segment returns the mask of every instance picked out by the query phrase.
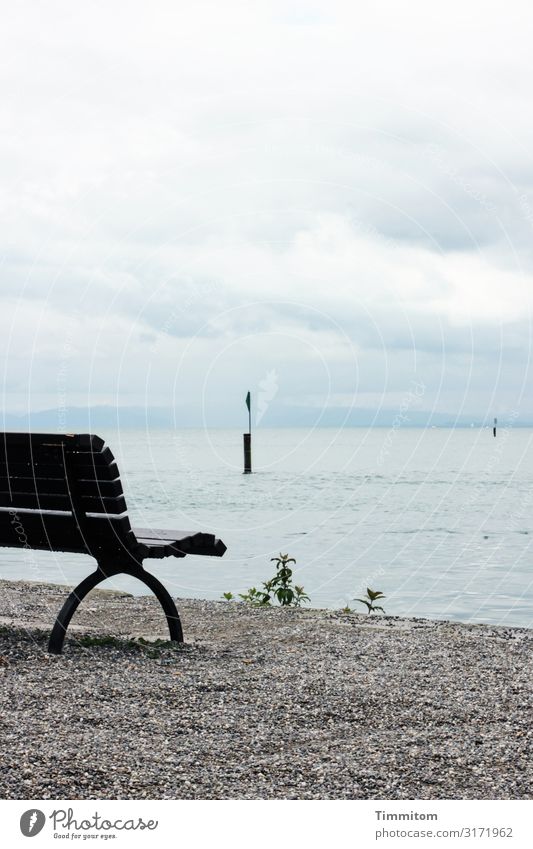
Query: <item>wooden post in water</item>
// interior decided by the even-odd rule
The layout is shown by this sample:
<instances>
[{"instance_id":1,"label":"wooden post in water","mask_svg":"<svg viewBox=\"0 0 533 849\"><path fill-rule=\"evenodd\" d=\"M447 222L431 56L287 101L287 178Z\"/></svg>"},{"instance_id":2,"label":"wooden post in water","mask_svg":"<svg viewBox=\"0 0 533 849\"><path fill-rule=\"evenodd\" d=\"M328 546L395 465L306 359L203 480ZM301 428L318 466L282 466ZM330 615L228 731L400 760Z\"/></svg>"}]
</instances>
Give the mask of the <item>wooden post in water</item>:
<instances>
[{"instance_id":1,"label":"wooden post in water","mask_svg":"<svg viewBox=\"0 0 533 849\"><path fill-rule=\"evenodd\" d=\"M243 433L244 455L244 474L249 474L252 472L251 459L251 433Z\"/></svg>"},{"instance_id":2,"label":"wooden post in water","mask_svg":"<svg viewBox=\"0 0 533 849\"><path fill-rule=\"evenodd\" d=\"M250 392L248 392L246 398L246 404L248 409L249 425L249 432L243 434L244 460L244 474L248 474L252 473L251 443L251 399Z\"/></svg>"},{"instance_id":3,"label":"wooden post in water","mask_svg":"<svg viewBox=\"0 0 533 849\"><path fill-rule=\"evenodd\" d=\"M497 431L497 419L495 416L494 421L493 432L493 436L496 437Z\"/></svg>"}]
</instances>

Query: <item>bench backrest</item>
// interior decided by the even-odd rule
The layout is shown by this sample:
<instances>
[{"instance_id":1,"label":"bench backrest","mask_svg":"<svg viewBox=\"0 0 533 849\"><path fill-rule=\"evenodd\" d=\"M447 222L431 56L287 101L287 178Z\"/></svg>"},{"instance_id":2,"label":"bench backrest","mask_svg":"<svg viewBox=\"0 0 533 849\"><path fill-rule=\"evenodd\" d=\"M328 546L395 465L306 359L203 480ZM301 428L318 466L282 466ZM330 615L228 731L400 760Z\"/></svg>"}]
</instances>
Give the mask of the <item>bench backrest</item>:
<instances>
[{"instance_id":1,"label":"bench backrest","mask_svg":"<svg viewBox=\"0 0 533 849\"><path fill-rule=\"evenodd\" d=\"M126 512L127 508L115 459L100 437L88 434L72 435L13 433L0 433L0 546L8 546L89 553L99 559L131 555L135 548L135 540Z\"/></svg>"}]
</instances>

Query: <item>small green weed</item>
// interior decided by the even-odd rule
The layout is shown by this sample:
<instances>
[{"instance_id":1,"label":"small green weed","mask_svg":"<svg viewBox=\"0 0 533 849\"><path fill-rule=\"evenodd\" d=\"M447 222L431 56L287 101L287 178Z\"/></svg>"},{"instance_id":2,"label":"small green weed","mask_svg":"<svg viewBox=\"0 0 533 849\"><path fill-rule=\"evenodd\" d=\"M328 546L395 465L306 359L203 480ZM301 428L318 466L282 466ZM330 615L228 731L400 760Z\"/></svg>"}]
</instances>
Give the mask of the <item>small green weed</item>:
<instances>
[{"instance_id":1,"label":"small green weed","mask_svg":"<svg viewBox=\"0 0 533 849\"><path fill-rule=\"evenodd\" d=\"M367 587L367 594L366 598L360 599L361 598L353 599L367 606L367 614L371 614L376 611L380 611L386 613L383 607L374 604L375 601L385 597L383 593L379 591L374 591Z\"/></svg>"}]
</instances>

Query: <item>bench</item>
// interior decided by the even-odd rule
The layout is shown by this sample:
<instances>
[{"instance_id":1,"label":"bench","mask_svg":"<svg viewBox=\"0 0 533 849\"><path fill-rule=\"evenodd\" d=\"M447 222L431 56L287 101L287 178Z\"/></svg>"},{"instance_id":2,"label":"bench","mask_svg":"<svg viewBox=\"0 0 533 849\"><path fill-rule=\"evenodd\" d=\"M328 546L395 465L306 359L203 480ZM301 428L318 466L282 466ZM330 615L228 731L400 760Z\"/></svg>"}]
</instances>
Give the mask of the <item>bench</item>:
<instances>
[{"instance_id":1,"label":"bench","mask_svg":"<svg viewBox=\"0 0 533 849\"><path fill-rule=\"evenodd\" d=\"M69 623L79 604L92 589L111 576L124 573L139 579L155 594L165 612L171 641L183 642L183 634L178 612L171 596L157 578L143 569L143 560L152 558L183 557L189 554L221 557L226 549L225 543L208 533L131 528L118 468L112 452L97 435L0 433L0 546L90 554L96 561L98 567L71 592L58 615L51 633L48 651L60 655Z\"/></svg>"}]
</instances>

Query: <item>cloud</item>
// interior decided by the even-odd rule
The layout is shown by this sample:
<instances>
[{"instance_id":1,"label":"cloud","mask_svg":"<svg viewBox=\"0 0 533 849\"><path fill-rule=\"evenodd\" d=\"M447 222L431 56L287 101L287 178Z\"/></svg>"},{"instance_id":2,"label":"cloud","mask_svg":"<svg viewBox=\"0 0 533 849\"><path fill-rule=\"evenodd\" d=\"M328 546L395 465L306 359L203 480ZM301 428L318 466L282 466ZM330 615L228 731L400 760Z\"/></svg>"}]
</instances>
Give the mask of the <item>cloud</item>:
<instances>
[{"instance_id":1,"label":"cloud","mask_svg":"<svg viewBox=\"0 0 533 849\"><path fill-rule=\"evenodd\" d=\"M227 391L237 396L246 380L260 381L270 369L280 375L279 397L357 398L358 391L391 403L420 371L429 386L425 400L443 410L464 406L477 415L494 403L533 412L523 390L530 382L530 326L533 286L533 178L527 141L533 129L528 84L533 65L525 21L531 14L526 4L510 2L504 17L497 5L451 3L443 14L417 1L404 8L390 1L356 9L348 3L151 3L96 3L80 10L57 0L46 7L24 1L7 11L1 36L3 108L0 118L0 210L4 249L0 274L0 303L6 373L5 406L54 406L59 374L71 401L164 403L174 397L196 409L208 387L216 408Z\"/></svg>"}]
</instances>

